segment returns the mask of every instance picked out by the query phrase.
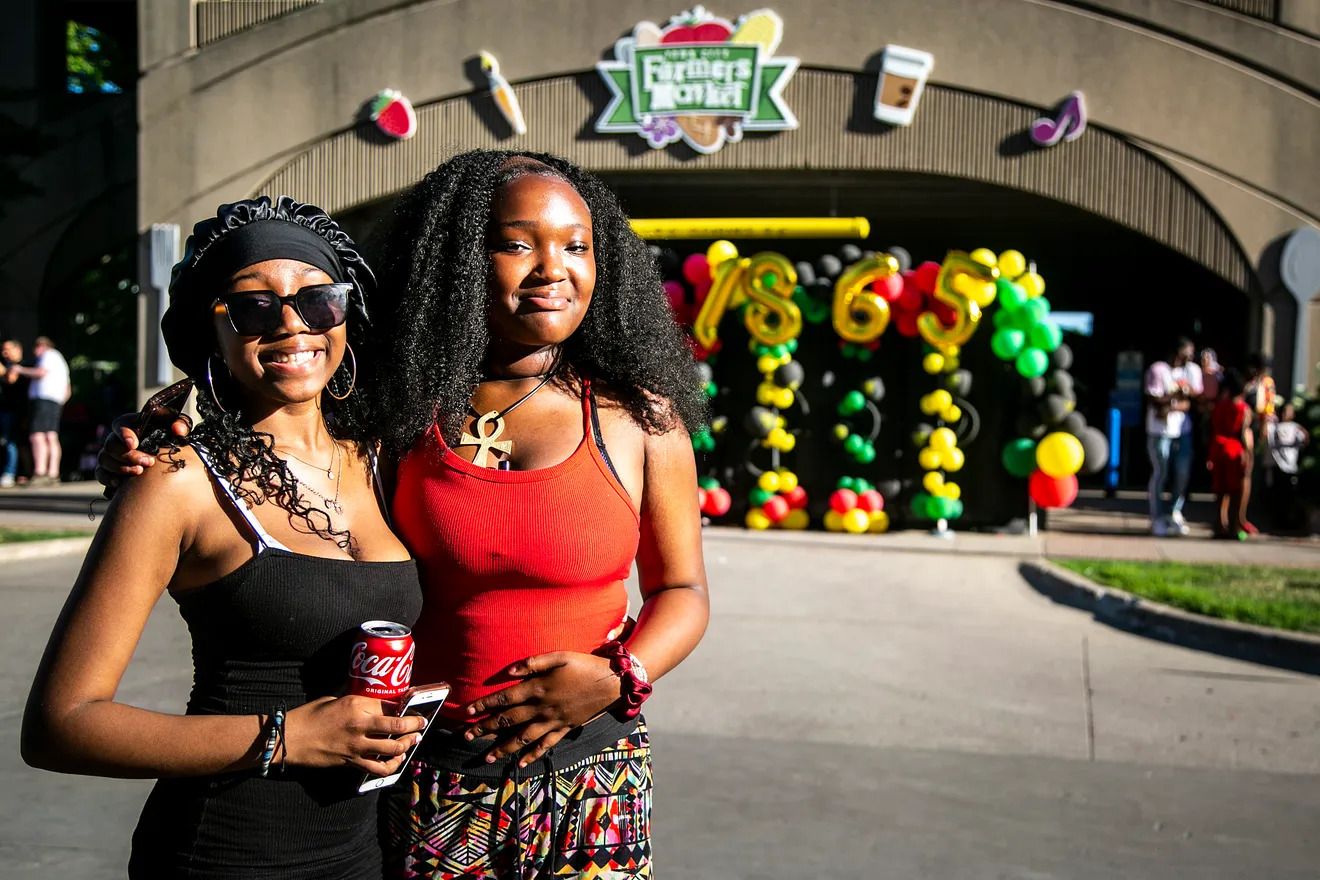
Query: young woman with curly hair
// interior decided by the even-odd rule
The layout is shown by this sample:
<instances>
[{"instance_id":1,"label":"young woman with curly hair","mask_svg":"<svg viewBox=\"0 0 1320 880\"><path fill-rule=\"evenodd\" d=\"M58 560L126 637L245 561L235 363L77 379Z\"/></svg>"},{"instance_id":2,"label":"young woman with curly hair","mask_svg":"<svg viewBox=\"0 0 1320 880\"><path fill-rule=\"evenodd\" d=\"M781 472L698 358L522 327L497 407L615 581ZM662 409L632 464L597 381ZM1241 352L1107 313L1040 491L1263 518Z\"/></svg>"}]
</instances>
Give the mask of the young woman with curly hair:
<instances>
[{"instance_id":1,"label":"young woman with curly hair","mask_svg":"<svg viewBox=\"0 0 1320 880\"><path fill-rule=\"evenodd\" d=\"M412 624L422 602L416 564L388 526L374 469L374 450L353 375L364 370L367 303L374 280L350 240L321 210L288 200L260 199L222 206L216 217L197 224L170 282L170 307L161 325L172 361L198 385L202 423L188 438L153 438L168 464L130 481L114 497L45 653L24 717L21 751L29 765L64 772L131 778L158 777L133 835L130 878L366 878L382 876L375 796L356 795L362 775L395 772L422 722L385 714L378 699L340 696L352 637L362 621L382 618ZM154 605L168 590L192 634L194 684L185 716L149 711L115 701L118 685Z\"/></svg>"},{"instance_id":2,"label":"young woman with curly hair","mask_svg":"<svg viewBox=\"0 0 1320 880\"><path fill-rule=\"evenodd\" d=\"M708 609L690 432L706 420L689 350L668 311L656 268L610 190L562 158L539 154L473 150L444 163L402 197L382 236L378 267L389 306L378 310L379 364L369 397L385 450L399 458L392 508L396 530L420 562L426 601L415 629L418 647L414 682L447 680L455 689L400 785L388 793L387 874L406 877L651 876L649 735L637 710L653 682L685 659L705 631ZM643 602L635 623L629 618L626 579L635 561ZM118 458L131 472L150 460L132 452Z\"/></svg>"}]
</instances>

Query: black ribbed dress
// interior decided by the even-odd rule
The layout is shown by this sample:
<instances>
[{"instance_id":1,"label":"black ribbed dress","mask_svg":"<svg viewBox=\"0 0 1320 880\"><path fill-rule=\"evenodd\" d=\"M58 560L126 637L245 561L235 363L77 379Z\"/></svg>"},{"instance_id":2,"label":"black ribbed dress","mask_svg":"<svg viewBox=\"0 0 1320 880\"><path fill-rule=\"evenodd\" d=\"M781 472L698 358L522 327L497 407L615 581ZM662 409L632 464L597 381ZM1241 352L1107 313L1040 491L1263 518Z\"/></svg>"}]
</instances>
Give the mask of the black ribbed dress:
<instances>
[{"instance_id":1,"label":"black ribbed dress","mask_svg":"<svg viewBox=\"0 0 1320 880\"><path fill-rule=\"evenodd\" d=\"M231 498L254 532L257 554L239 569L209 585L175 595L192 637L194 681L187 714L269 714L280 703L291 709L317 697L341 693L347 677L351 646L362 621L383 619L413 625L422 607L416 562L358 562L293 554L268 536L245 506ZM166 878L278 878L282 880L361 880L382 877L376 793L357 795L360 770L288 768L282 775L273 766L268 779L253 771L217 776L159 780L148 798L133 837L129 876L135 880Z\"/></svg>"}]
</instances>

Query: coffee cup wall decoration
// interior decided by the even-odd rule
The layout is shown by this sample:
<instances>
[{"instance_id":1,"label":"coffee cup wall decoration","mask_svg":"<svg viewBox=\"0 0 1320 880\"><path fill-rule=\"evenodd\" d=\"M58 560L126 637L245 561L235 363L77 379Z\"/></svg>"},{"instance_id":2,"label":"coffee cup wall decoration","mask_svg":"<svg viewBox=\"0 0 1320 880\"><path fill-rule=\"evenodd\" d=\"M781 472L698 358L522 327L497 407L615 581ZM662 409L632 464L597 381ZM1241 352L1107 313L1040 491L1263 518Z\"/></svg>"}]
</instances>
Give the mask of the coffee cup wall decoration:
<instances>
[{"instance_id":1,"label":"coffee cup wall decoration","mask_svg":"<svg viewBox=\"0 0 1320 880\"><path fill-rule=\"evenodd\" d=\"M873 111L875 118L879 121L898 126L906 126L912 123L925 82L933 68L934 56L928 52L895 45L886 45L883 51L881 71L879 77Z\"/></svg>"}]
</instances>

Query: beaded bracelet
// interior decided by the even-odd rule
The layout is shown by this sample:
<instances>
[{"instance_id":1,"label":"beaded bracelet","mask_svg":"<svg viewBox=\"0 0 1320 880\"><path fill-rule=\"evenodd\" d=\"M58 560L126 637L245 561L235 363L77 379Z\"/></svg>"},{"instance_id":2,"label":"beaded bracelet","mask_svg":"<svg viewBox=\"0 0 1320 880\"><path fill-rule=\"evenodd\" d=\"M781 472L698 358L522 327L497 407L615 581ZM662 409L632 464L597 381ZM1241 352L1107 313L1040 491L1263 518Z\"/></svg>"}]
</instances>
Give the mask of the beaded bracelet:
<instances>
[{"instance_id":1,"label":"beaded bracelet","mask_svg":"<svg viewBox=\"0 0 1320 880\"><path fill-rule=\"evenodd\" d=\"M282 743L284 735L284 726L286 714L283 704L276 707L270 718L269 725L269 730L264 748L261 757L261 764L260 775L264 778L268 776L269 770L278 745Z\"/></svg>"},{"instance_id":2,"label":"beaded bracelet","mask_svg":"<svg viewBox=\"0 0 1320 880\"><path fill-rule=\"evenodd\" d=\"M622 685L621 699L626 707L622 711L623 718L630 719L636 717L640 712L642 703L652 694L652 686L649 681L644 667L621 641L610 641L603 646L595 653L609 660L616 675L621 679Z\"/></svg>"}]
</instances>

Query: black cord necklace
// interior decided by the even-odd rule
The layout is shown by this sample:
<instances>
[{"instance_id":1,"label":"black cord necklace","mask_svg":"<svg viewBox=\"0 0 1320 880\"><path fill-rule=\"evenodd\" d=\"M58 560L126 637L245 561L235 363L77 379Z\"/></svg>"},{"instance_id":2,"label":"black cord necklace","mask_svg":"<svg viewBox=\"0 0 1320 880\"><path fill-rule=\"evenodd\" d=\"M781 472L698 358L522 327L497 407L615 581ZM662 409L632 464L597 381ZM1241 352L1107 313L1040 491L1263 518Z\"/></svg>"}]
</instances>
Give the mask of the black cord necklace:
<instances>
[{"instance_id":1,"label":"black cord necklace","mask_svg":"<svg viewBox=\"0 0 1320 880\"><path fill-rule=\"evenodd\" d=\"M530 391L502 411L493 410L480 415L470 402L468 408L477 421L474 427L477 436L464 431L456 447L478 446L471 463L479 467L487 467L489 453L492 448L510 457L513 444L512 440L498 440L504 430L504 420L506 416L544 387L554 376L558 365L542 376L540 382ZM487 426L493 422L493 428L487 433Z\"/></svg>"}]
</instances>

